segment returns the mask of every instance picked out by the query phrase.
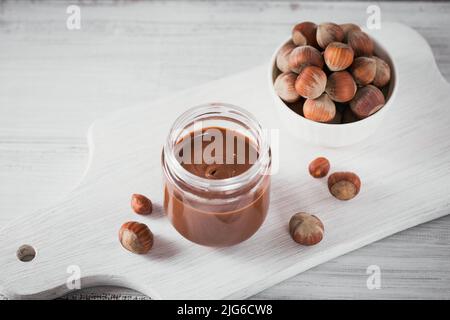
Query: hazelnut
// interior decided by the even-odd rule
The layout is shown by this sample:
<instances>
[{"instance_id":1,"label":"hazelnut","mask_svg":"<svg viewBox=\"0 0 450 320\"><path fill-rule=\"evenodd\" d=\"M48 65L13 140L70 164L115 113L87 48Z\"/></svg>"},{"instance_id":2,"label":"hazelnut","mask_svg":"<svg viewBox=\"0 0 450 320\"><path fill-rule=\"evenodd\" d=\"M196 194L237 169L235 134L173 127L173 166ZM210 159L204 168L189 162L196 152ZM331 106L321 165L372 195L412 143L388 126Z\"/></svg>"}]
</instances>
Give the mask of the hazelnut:
<instances>
[{"instance_id":1,"label":"hazelnut","mask_svg":"<svg viewBox=\"0 0 450 320\"><path fill-rule=\"evenodd\" d=\"M344 70L352 64L354 55L353 49L346 44L338 42L334 42L329 44L326 48L324 52L324 60L330 71L339 71Z\"/></svg>"},{"instance_id":2,"label":"hazelnut","mask_svg":"<svg viewBox=\"0 0 450 320\"><path fill-rule=\"evenodd\" d=\"M123 247L129 251L139 254L144 254L148 252L152 248L153 244L153 235L149 228L144 224L137 222L131 221L123 224L120 229L119 234L119 239Z\"/></svg>"},{"instance_id":3,"label":"hazelnut","mask_svg":"<svg viewBox=\"0 0 450 320\"><path fill-rule=\"evenodd\" d=\"M374 85L380 88L388 84L390 80L391 76L391 73L389 65L383 60L375 56L373 57L376 63L376 73L373 82Z\"/></svg>"},{"instance_id":4,"label":"hazelnut","mask_svg":"<svg viewBox=\"0 0 450 320\"><path fill-rule=\"evenodd\" d=\"M367 85L369 86L362 87L358 89L354 98L350 102L350 107L353 112L358 118L362 119L367 117L373 114L379 110L383 107L385 103L385 99L383 93L376 87L372 85Z\"/></svg>"},{"instance_id":5,"label":"hazelnut","mask_svg":"<svg viewBox=\"0 0 450 320\"><path fill-rule=\"evenodd\" d=\"M334 103L325 92L319 97L315 99L307 99L304 104L303 109L304 117L311 120L318 122L328 122L334 119L336 112L336 108Z\"/></svg>"},{"instance_id":6,"label":"hazelnut","mask_svg":"<svg viewBox=\"0 0 450 320\"><path fill-rule=\"evenodd\" d=\"M316 66L306 66L300 70L299 74L295 82L295 88L298 94L305 98L314 99L320 96L325 90L327 79L325 72L320 68Z\"/></svg>"},{"instance_id":7,"label":"hazelnut","mask_svg":"<svg viewBox=\"0 0 450 320\"><path fill-rule=\"evenodd\" d=\"M291 41L289 41L281 47L277 54L276 61L276 65L280 71L285 72L289 71L290 70L288 62L289 56L292 50L296 47L294 43Z\"/></svg>"},{"instance_id":8,"label":"hazelnut","mask_svg":"<svg viewBox=\"0 0 450 320\"><path fill-rule=\"evenodd\" d=\"M361 29L358 25L351 23L347 23L345 24L341 24L339 25L343 31L344 33L344 41L347 41L348 34L351 32L356 31L361 31Z\"/></svg>"},{"instance_id":9,"label":"hazelnut","mask_svg":"<svg viewBox=\"0 0 450 320\"><path fill-rule=\"evenodd\" d=\"M328 173L330 169L330 163L327 158L323 157L319 157L315 159L309 164L309 172L313 178L320 178L325 177Z\"/></svg>"},{"instance_id":10,"label":"hazelnut","mask_svg":"<svg viewBox=\"0 0 450 320\"><path fill-rule=\"evenodd\" d=\"M376 71L376 60L370 57L366 57L362 56L363 57L357 57L354 61L351 67L351 71L354 78L357 84L362 85L367 85L373 81L375 77Z\"/></svg>"},{"instance_id":11,"label":"hazelnut","mask_svg":"<svg viewBox=\"0 0 450 320\"><path fill-rule=\"evenodd\" d=\"M152 201L143 195L139 194L133 194L131 200L131 206L135 213L142 215L148 215L152 213Z\"/></svg>"},{"instance_id":12,"label":"hazelnut","mask_svg":"<svg viewBox=\"0 0 450 320\"><path fill-rule=\"evenodd\" d=\"M356 84L353 78L349 72L345 71L339 71L331 74L328 78L325 90L329 96L333 101L340 102L345 102L349 101L354 97L357 90Z\"/></svg>"},{"instance_id":13,"label":"hazelnut","mask_svg":"<svg viewBox=\"0 0 450 320\"><path fill-rule=\"evenodd\" d=\"M344 32L339 25L338 25L334 23L321 23L317 28L317 32L316 37L318 45L322 48L325 49L330 43L335 42L341 42L344 38Z\"/></svg>"},{"instance_id":14,"label":"hazelnut","mask_svg":"<svg viewBox=\"0 0 450 320\"><path fill-rule=\"evenodd\" d=\"M313 215L303 212L299 212L292 216L289 222L289 231L291 236L294 241L302 245L310 246L319 243L323 238L324 230L324 226L320 219Z\"/></svg>"},{"instance_id":15,"label":"hazelnut","mask_svg":"<svg viewBox=\"0 0 450 320\"><path fill-rule=\"evenodd\" d=\"M348 34L347 44L353 49L356 57L361 56L372 56L374 48L374 45L372 40L365 32L361 31L353 31Z\"/></svg>"},{"instance_id":16,"label":"hazelnut","mask_svg":"<svg viewBox=\"0 0 450 320\"><path fill-rule=\"evenodd\" d=\"M301 96L296 92L295 87L295 83L297 76L297 74L290 72L286 72L279 75L276 79L274 83L274 88L278 96L284 101L290 103L297 101Z\"/></svg>"},{"instance_id":17,"label":"hazelnut","mask_svg":"<svg viewBox=\"0 0 450 320\"><path fill-rule=\"evenodd\" d=\"M342 122L343 124L350 123L354 122L359 121L359 120L353 112L352 112L350 107L348 107L343 111L342 118Z\"/></svg>"},{"instance_id":18,"label":"hazelnut","mask_svg":"<svg viewBox=\"0 0 450 320\"><path fill-rule=\"evenodd\" d=\"M328 187L331 194L335 197L340 200L349 200L353 198L358 194L360 190L361 184L360 178L354 173L350 172L335 172L329 176L328 181Z\"/></svg>"},{"instance_id":19,"label":"hazelnut","mask_svg":"<svg viewBox=\"0 0 450 320\"><path fill-rule=\"evenodd\" d=\"M305 66L312 65L317 67L322 68L324 64L322 54L315 48L311 46L300 46L302 47L297 47L291 51L290 56L289 54L288 62L290 70L296 73L299 73L300 69Z\"/></svg>"},{"instance_id":20,"label":"hazelnut","mask_svg":"<svg viewBox=\"0 0 450 320\"><path fill-rule=\"evenodd\" d=\"M310 45L311 46L317 47L316 34L317 26L316 24L312 22L306 21L295 25L292 31L292 39L294 44L298 46Z\"/></svg>"}]
</instances>

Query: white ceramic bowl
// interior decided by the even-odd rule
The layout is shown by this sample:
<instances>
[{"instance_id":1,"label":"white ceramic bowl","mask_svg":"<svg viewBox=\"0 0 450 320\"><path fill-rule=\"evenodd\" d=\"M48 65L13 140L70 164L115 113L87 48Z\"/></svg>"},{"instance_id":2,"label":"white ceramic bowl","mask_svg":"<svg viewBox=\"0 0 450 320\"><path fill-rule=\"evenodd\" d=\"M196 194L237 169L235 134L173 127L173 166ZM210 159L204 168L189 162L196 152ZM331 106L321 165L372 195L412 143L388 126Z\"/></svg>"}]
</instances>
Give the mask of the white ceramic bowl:
<instances>
[{"instance_id":1,"label":"white ceramic bowl","mask_svg":"<svg viewBox=\"0 0 450 320\"><path fill-rule=\"evenodd\" d=\"M276 57L279 50L290 38L279 46L275 51L271 59L268 72L268 77L269 89L274 100L274 106L277 110L280 118L286 128L290 131L292 135L309 143L325 147L341 147L351 145L361 141L365 139L373 133L379 126L386 114L392 106L396 92L396 80L397 82L396 70L392 60L387 51L378 42L373 39L375 47L375 54L386 61L390 65L391 71L391 78L385 106L374 114L362 120L356 122L344 124L333 124L321 123L309 120L296 113L292 110L279 98L274 89L273 83L280 72L276 66Z\"/></svg>"}]
</instances>

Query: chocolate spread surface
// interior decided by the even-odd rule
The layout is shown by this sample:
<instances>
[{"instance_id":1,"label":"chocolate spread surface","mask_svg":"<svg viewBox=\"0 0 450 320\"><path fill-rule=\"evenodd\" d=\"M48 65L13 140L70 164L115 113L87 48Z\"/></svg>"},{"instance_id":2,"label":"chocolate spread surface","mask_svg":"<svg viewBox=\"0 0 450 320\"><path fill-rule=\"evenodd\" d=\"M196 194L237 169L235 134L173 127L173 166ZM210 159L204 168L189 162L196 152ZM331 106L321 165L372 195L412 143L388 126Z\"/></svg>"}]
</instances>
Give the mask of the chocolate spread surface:
<instances>
[{"instance_id":1,"label":"chocolate spread surface","mask_svg":"<svg viewBox=\"0 0 450 320\"><path fill-rule=\"evenodd\" d=\"M256 232L264 220L268 210L269 202L270 176L258 176L256 181L249 181L242 185L242 188L228 192L213 192L209 190L199 189L186 185L177 185L166 180L164 199L164 207L175 228L186 238L199 244L211 246L227 246L236 244L247 239ZM214 180L229 179L243 174L253 166L258 156L257 150L254 144L248 137L236 132L217 127L204 128L201 132L192 132L179 141L176 148L180 164L184 169L198 177Z\"/></svg>"}]
</instances>

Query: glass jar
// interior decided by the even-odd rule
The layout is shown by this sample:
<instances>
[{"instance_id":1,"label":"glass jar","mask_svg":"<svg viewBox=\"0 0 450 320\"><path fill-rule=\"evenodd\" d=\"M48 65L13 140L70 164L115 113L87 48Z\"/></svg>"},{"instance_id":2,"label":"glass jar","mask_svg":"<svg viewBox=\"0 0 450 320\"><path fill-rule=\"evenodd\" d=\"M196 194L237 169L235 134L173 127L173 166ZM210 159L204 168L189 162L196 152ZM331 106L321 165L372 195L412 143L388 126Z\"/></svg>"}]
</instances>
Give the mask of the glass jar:
<instances>
[{"instance_id":1,"label":"glass jar","mask_svg":"<svg viewBox=\"0 0 450 320\"><path fill-rule=\"evenodd\" d=\"M162 152L162 166L164 181L164 209L175 229L188 240L201 245L221 247L235 245L251 237L259 228L265 219L269 207L270 191L270 179L271 159L270 148L267 137L261 126L251 114L244 110L232 105L221 103L212 103L192 108L180 116L173 125L168 136ZM248 153L250 154L250 147L256 151L256 155L250 166L244 171L234 176L214 179L195 174L192 170L187 170L180 160L180 147L187 137L194 137L196 132L208 132L198 130L198 128L219 128L224 132L236 134L245 138L249 146ZM222 167L223 163L210 163L210 165L204 164L198 168L215 166L213 172L223 170L227 174L229 167ZM225 139L227 146L232 139ZM236 157L236 152L232 155Z\"/></svg>"}]
</instances>

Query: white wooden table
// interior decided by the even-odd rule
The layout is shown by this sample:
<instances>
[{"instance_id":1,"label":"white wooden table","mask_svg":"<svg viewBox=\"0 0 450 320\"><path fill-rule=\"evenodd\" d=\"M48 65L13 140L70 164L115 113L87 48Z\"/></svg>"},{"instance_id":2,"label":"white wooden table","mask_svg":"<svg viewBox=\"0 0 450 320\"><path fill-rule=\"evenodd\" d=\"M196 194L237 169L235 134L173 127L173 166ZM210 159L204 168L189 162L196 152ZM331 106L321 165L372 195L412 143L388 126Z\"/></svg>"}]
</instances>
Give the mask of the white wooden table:
<instances>
[{"instance_id":1,"label":"white wooden table","mask_svg":"<svg viewBox=\"0 0 450 320\"><path fill-rule=\"evenodd\" d=\"M307 19L317 21L350 21L365 24L367 3L305 3L250 1L189 2L85 2L81 5L81 29L70 31L66 28L67 4L61 1L32 2L20 1L16 3L0 2L0 226L14 217L29 214L36 209L54 203L74 186L83 172L87 159L86 131L92 121L109 112L144 101L150 101L205 82L255 66L267 61L273 49L288 33L295 22ZM448 216L398 234L319 266L260 293L253 298L290 298L298 299L323 298L450 298L450 217ZM442 74L450 80L450 42L449 27L450 3L380 3L382 20L403 22L418 30L430 42ZM71 294L69 298L101 297L108 298L143 298L137 293L115 288L94 288ZM378 265L381 269L381 290L369 290L366 285L368 265ZM407 248L415 248L414 255L405 254Z\"/></svg>"}]
</instances>

